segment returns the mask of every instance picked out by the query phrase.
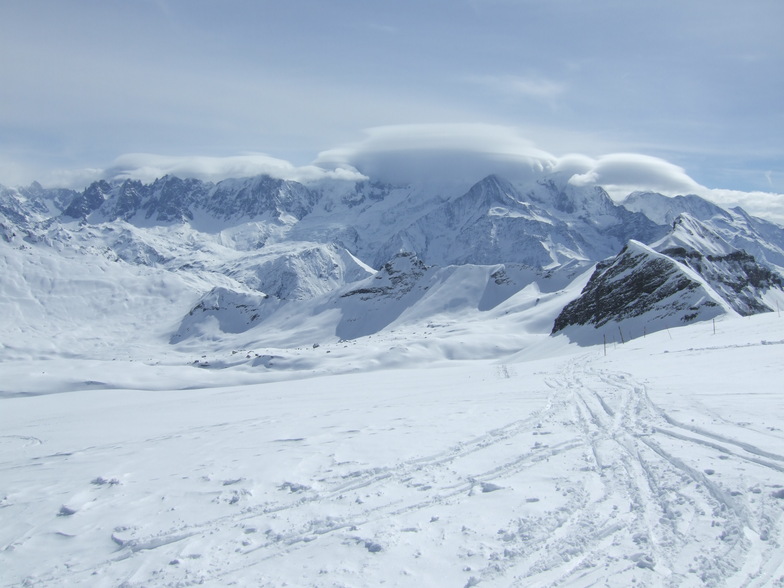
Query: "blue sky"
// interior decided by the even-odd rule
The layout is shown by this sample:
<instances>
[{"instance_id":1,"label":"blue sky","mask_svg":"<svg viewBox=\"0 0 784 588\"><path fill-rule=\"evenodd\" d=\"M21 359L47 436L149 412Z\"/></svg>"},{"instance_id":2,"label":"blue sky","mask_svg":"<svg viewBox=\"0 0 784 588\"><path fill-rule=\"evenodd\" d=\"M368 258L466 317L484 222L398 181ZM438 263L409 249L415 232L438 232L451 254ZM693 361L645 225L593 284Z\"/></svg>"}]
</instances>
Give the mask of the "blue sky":
<instances>
[{"instance_id":1,"label":"blue sky","mask_svg":"<svg viewBox=\"0 0 784 588\"><path fill-rule=\"evenodd\" d=\"M75 185L140 159L152 170L179 156L195 166L208 161L219 176L222 160L235 172L237 161L262 152L294 168L325 159L323 152L356 154L368 146L412 140L443 146L454 140L471 150L470 128L478 129L482 145L497 137L558 159L574 153L595 163L629 153L637 166L647 160L740 203L752 202L740 192L784 194L784 34L784 3L779 0L660 0L653 2L622 0L183 0L5 0L0 6L0 184L26 183L32 180ZM756 195L753 203L784 207L780 197Z\"/></svg>"}]
</instances>

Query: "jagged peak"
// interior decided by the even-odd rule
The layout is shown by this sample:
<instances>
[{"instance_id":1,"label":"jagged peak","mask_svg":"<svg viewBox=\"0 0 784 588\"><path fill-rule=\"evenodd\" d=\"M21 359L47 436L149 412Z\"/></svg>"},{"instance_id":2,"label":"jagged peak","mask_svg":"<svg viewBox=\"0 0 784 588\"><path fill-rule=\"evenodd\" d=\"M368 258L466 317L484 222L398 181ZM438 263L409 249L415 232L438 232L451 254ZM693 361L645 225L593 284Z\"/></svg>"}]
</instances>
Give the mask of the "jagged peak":
<instances>
[{"instance_id":1,"label":"jagged peak","mask_svg":"<svg viewBox=\"0 0 784 588\"><path fill-rule=\"evenodd\" d=\"M653 249L662 252L676 248L681 248L703 254L718 255L727 255L737 249L731 245L715 231L706 224L687 213L680 213L673 222L671 231L664 237L651 245Z\"/></svg>"},{"instance_id":2,"label":"jagged peak","mask_svg":"<svg viewBox=\"0 0 784 588\"><path fill-rule=\"evenodd\" d=\"M422 271L426 270L428 266L413 252L407 251L401 251L384 264L380 271L388 275L392 275L404 273L410 273L413 271Z\"/></svg>"},{"instance_id":3,"label":"jagged peak","mask_svg":"<svg viewBox=\"0 0 784 588\"><path fill-rule=\"evenodd\" d=\"M555 320L552 334L565 331L571 339L582 344L597 343L610 328L617 329L628 338L640 336L646 333L699 320L709 319L723 313L734 312L723 298L694 270L638 241L630 240L616 257L600 262L579 297L566 306Z\"/></svg>"},{"instance_id":4,"label":"jagged peak","mask_svg":"<svg viewBox=\"0 0 784 588\"><path fill-rule=\"evenodd\" d=\"M478 202L485 203L492 203L513 201L517 202L520 197L513 185L507 180L495 174L490 174L472 186L467 193L466 196Z\"/></svg>"},{"instance_id":5,"label":"jagged peak","mask_svg":"<svg viewBox=\"0 0 784 588\"><path fill-rule=\"evenodd\" d=\"M579 186L569 183L569 176L562 172L556 172L536 181L536 188L528 191L527 195L530 199L553 207L561 213L568 215L590 215L601 214L619 208L606 191L599 186Z\"/></svg>"}]
</instances>

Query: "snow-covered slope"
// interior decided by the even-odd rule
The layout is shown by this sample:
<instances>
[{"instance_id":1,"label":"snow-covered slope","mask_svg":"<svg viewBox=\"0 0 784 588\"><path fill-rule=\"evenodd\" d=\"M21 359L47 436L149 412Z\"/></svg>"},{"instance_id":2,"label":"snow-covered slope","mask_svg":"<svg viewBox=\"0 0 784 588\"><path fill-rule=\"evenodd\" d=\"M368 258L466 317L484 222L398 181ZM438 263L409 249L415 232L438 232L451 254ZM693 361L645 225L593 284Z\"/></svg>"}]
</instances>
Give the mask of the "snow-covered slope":
<instances>
[{"instance_id":1,"label":"snow-covered slope","mask_svg":"<svg viewBox=\"0 0 784 588\"><path fill-rule=\"evenodd\" d=\"M207 281L194 274L182 274L157 268L125 263L103 249L86 250L56 249L38 244L17 248L0 241L0 333L0 356L3 362L19 360L59 357L138 360L149 361L163 351L160 344L166 341L182 316L192 307L201 290L231 283L227 277L213 276Z\"/></svg>"},{"instance_id":2,"label":"snow-covered slope","mask_svg":"<svg viewBox=\"0 0 784 588\"><path fill-rule=\"evenodd\" d=\"M426 265L412 253L401 253L388 262L374 275L313 298L286 301L284 305L274 298L259 300L257 305L237 310L236 298L244 299L245 294L221 292L223 297L218 300L213 291L197 303L185 316L175 338L177 342L190 339L189 347L215 345L217 334L221 333L221 348L241 349L256 347L297 348L314 345L333 345L383 333L400 332L438 333L456 332L469 324L484 323L489 330L496 320L513 321L521 326L520 338L530 337L534 332L540 337L547 333L558 310L575 295L573 282L590 269L590 265L577 263L557 270L539 271L513 264L486 266L471 265L442 267ZM221 322L235 326L239 319L241 328L219 329Z\"/></svg>"},{"instance_id":3,"label":"snow-covered slope","mask_svg":"<svg viewBox=\"0 0 784 588\"><path fill-rule=\"evenodd\" d=\"M518 187L499 177L489 176L476 184L463 195L449 200L398 233L382 249L382 256L388 256L399 250L412 250L429 262L441 265L450 265L467 263L484 264L503 262L523 263L535 267L557 266L572 259L591 260L601 259L615 252L628 238L635 237L645 240L662 235L662 231L642 215L632 214L612 202L602 189L578 189L555 177L527 187Z\"/></svg>"},{"instance_id":4,"label":"snow-covered slope","mask_svg":"<svg viewBox=\"0 0 784 588\"><path fill-rule=\"evenodd\" d=\"M108 361L105 380L87 379L94 367L53 360L36 364L37 371L4 368L3 388L10 397L0 398L0 585L5 586L283 586L633 586L769 587L784 582L782 493L784 425L781 397L781 319L771 314L718 321L716 331L701 323L602 349L541 348L564 338L547 339L517 355L497 347L497 340L516 335L513 322L495 324L491 338L477 323L457 334L435 333L429 340L391 335L301 351L310 366L280 377L276 356L253 353L256 368L211 370L206 360L197 368ZM453 338L493 359L401 366L399 346L416 345L417 353L432 358ZM375 356L376 370L327 376L335 361L359 364L368 355ZM26 396L12 392L35 389L48 395Z\"/></svg>"},{"instance_id":5,"label":"snow-covered slope","mask_svg":"<svg viewBox=\"0 0 784 588\"><path fill-rule=\"evenodd\" d=\"M687 213L682 213L676 217L672 223L670 232L661 239L650 245L658 251L677 249L683 249L707 255L722 256L732 253L737 250L725 240L707 224L699 221Z\"/></svg>"},{"instance_id":6,"label":"snow-covered slope","mask_svg":"<svg viewBox=\"0 0 784 588\"><path fill-rule=\"evenodd\" d=\"M680 214L686 213L699 220L704 221L717 217L731 218L731 214L720 207L696 195L682 195L670 197L654 192L633 192L622 201L622 205L629 210L641 213L660 225L671 225Z\"/></svg>"}]
</instances>

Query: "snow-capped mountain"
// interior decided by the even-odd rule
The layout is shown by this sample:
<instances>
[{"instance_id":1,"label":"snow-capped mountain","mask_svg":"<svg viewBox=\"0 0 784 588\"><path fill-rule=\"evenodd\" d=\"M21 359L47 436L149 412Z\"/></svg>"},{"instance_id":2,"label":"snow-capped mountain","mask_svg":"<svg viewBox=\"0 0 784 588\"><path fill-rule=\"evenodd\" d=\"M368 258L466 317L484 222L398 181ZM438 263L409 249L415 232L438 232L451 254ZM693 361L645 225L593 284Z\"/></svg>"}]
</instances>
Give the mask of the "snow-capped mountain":
<instances>
[{"instance_id":1,"label":"snow-capped mountain","mask_svg":"<svg viewBox=\"0 0 784 588\"><path fill-rule=\"evenodd\" d=\"M571 259L592 260L601 259L613 253L627 240L635 236L647 240L661 235L661 229L641 215L632 213L612 202L606 192L598 188L579 189L569 185L561 178L554 176L521 190L501 178L489 176L476 184L467 192L442 204L400 231L382 248L382 258L401 250L415 251L429 262L445 265L469 263L486 264L512 262L538 267L557 266Z\"/></svg>"},{"instance_id":2,"label":"snow-capped mountain","mask_svg":"<svg viewBox=\"0 0 784 588\"><path fill-rule=\"evenodd\" d=\"M763 219L751 216L739 207L726 210L696 195L678 196L672 198L649 192L636 192L629 195L622 203L624 207L643 214L658 224L671 225L679 215L685 213L701 222L737 250L743 250L752 255L760 262L784 268L784 227Z\"/></svg>"},{"instance_id":3,"label":"snow-capped mountain","mask_svg":"<svg viewBox=\"0 0 784 588\"><path fill-rule=\"evenodd\" d=\"M622 202L623 206L629 210L642 213L657 224L662 225L671 225L680 214L686 213L699 220L706 221L715 217L731 218L731 214L722 208L696 195L682 195L670 197L654 192L632 192Z\"/></svg>"},{"instance_id":4,"label":"snow-capped mountain","mask_svg":"<svg viewBox=\"0 0 784 588\"><path fill-rule=\"evenodd\" d=\"M636 195L637 212L615 205L601 189L573 186L556 174L521 185L493 175L468 186L322 181L306 185L263 177L212 183L168 177L154 182L99 182L80 192L0 188L0 480L0 566L3 586L367 585L772 586L784 580L782 499L781 322L772 311L782 306L782 227L693 198L666 200L657 194ZM579 348L606 340L605 353ZM653 212L670 202L677 214Z\"/></svg>"},{"instance_id":5,"label":"snow-capped mountain","mask_svg":"<svg viewBox=\"0 0 784 588\"><path fill-rule=\"evenodd\" d=\"M172 304L171 329L165 339L172 344L237 338L296 342L353 339L408 321L460 315L468 308L479 318L506 300L518 312L543 313L518 300L559 300L560 307L542 314L549 322L540 332L572 332L565 327L589 323L595 328L609 322L649 322L648 331L669 326L662 304L684 310L675 323L708 318L723 312L752 313L770 311L779 304L784 253L784 229L737 209L729 212L696 196L669 198L653 193L633 193L622 206L613 202L602 188L575 186L563 174L549 174L521 183L490 175L469 187L322 180L307 185L263 176L212 182L166 176L146 185L138 181L96 182L81 191L47 190L36 184L24 189L1 189L0 226L8 254L34 247L89 266L99 259L121 264L117 269L130 275L140 266L177 279L186 289L187 310ZM596 262L601 262L582 295L578 293ZM32 289L30 295L47 297Z\"/></svg>"},{"instance_id":6,"label":"snow-capped mountain","mask_svg":"<svg viewBox=\"0 0 784 588\"><path fill-rule=\"evenodd\" d=\"M575 340L586 343L596 343L609 335L630 338L649 332L716 317L720 314L735 313L744 316L771 311L784 302L784 281L778 272L757 262L753 256L732 246L716 230L686 213L676 216L670 232L649 247L633 240L615 257L601 262L578 298L565 307L554 323L553 333L564 332Z\"/></svg>"},{"instance_id":7,"label":"snow-capped mountain","mask_svg":"<svg viewBox=\"0 0 784 588\"><path fill-rule=\"evenodd\" d=\"M784 286L781 275L756 261L754 257L743 250L733 248L717 233L704 224L684 213L677 217L670 234L652 245L654 249L689 267L709 283L714 290L738 313L745 316L774 310L766 303L767 293L781 291Z\"/></svg>"}]
</instances>

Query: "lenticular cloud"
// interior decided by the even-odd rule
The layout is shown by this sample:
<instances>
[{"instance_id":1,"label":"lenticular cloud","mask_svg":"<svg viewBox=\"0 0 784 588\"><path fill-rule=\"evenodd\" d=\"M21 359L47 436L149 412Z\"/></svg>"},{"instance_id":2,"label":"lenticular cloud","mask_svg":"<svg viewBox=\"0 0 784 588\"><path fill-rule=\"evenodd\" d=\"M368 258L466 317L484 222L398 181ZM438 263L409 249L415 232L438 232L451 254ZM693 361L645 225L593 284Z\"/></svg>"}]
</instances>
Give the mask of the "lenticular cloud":
<instances>
[{"instance_id":1,"label":"lenticular cloud","mask_svg":"<svg viewBox=\"0 0 784 588\"><path fill-rule=\"evenodd\" d=\"M670 192L686 192L698 190L702 187L686 174L683 169L662 159L639 154L621 153L602 156L595 160L585 172L573 174L569 182L575 185L604 185L629 187L633 189L642 187Z\"/></svg>"},{"instance_id":2,"label":"lenticular cloud","mask_svg":"<svg viewBox=\"0 0 784 588\"><path fill-rule=\"evenodd\" d=\"M630 153L609 154L594 158L581 154L554 155L538 148L509 127L476 124L406 125L378 127L367 130L365 139L356 143L322 152L314 163L327 168L351 168L371 177L393 182L432 181L476 181L490 174L497 174L512 180L532 179L542 173L559 172L569 177L573 185L598 185L623 188L657 190L670 194L697 191L702 187L686 174L682 168L656 157Z\"/></svg>"},{"instance_id":3,"label":"lenticular cloud","mask_svg":"<svg viewBox=\"0 0 784 588\"><path fill-rule=\"evenodd\" d=\"M365 139L353 144L322 152L314 163L326 167L351 167L366 175L386 181L400 182L431 181L476 181L490 174L498 174L513 179L520 179L552 169L558 160L552 155L539 149L508 127L473 124L429 124L376 127L367 130Z\"/></svg>"},{"instance_id":4,"label":"lenticular cloud","mask_svg":"<svg viewBox=\"0 0 784 588\"><path fill-rule=\"evenodd\" d=\"M621 188L658 190L669 194L699 191L701 187L679 167L659 158L627 153L605 155L596 158L574 153L559 157L540 149L508 127L460 124L456 125L407 125L370 128L364 141L322 152L312 166L296 166L285 160L262 154L252 154L223 157L189 156L167 156L138 153L119 156L105 175L113 179L137 179L148 182L167 174L215 181L232 177L245 177L265 174L276 178L310 182L325 178L359 181L369 178L396 183L421 182L438 182L473 183L493 173L517 181L532 180L543 173L562 172L574 185L598 185Z\"/></svg>"},{"instance_id":5,"label":"lenticular cloud","mask_svg":"<svg viewBox=\"0 0 784 588\"><path fill-rule=\"evenodd\" d=\"M706 188L695 181L680 167L660 158L634 153L614 153L593 157L585 154L573 153L557 156L539 148L512 127L483 124L411 124L375 127L366 130L363 140L322 151L311 165L297 166L285 160L259 153L220 157L196 156L167 156L139 153L121 155L108 170L90 170L84 178L135 179L149 182L167 174L213 181L266 174L275 178L310 183L326 179L349 181L377 180L397 184L441 185L465 188L491 174L499 175L513 182L528 183L550 173L559 173L573 185L594 185L603 187L617 200L636 190L654 191L667 195L694 193L726 205L743 205L752 213L782 219L782 196L777 194L747 193Z\"/></svg>"}]
</instances>

